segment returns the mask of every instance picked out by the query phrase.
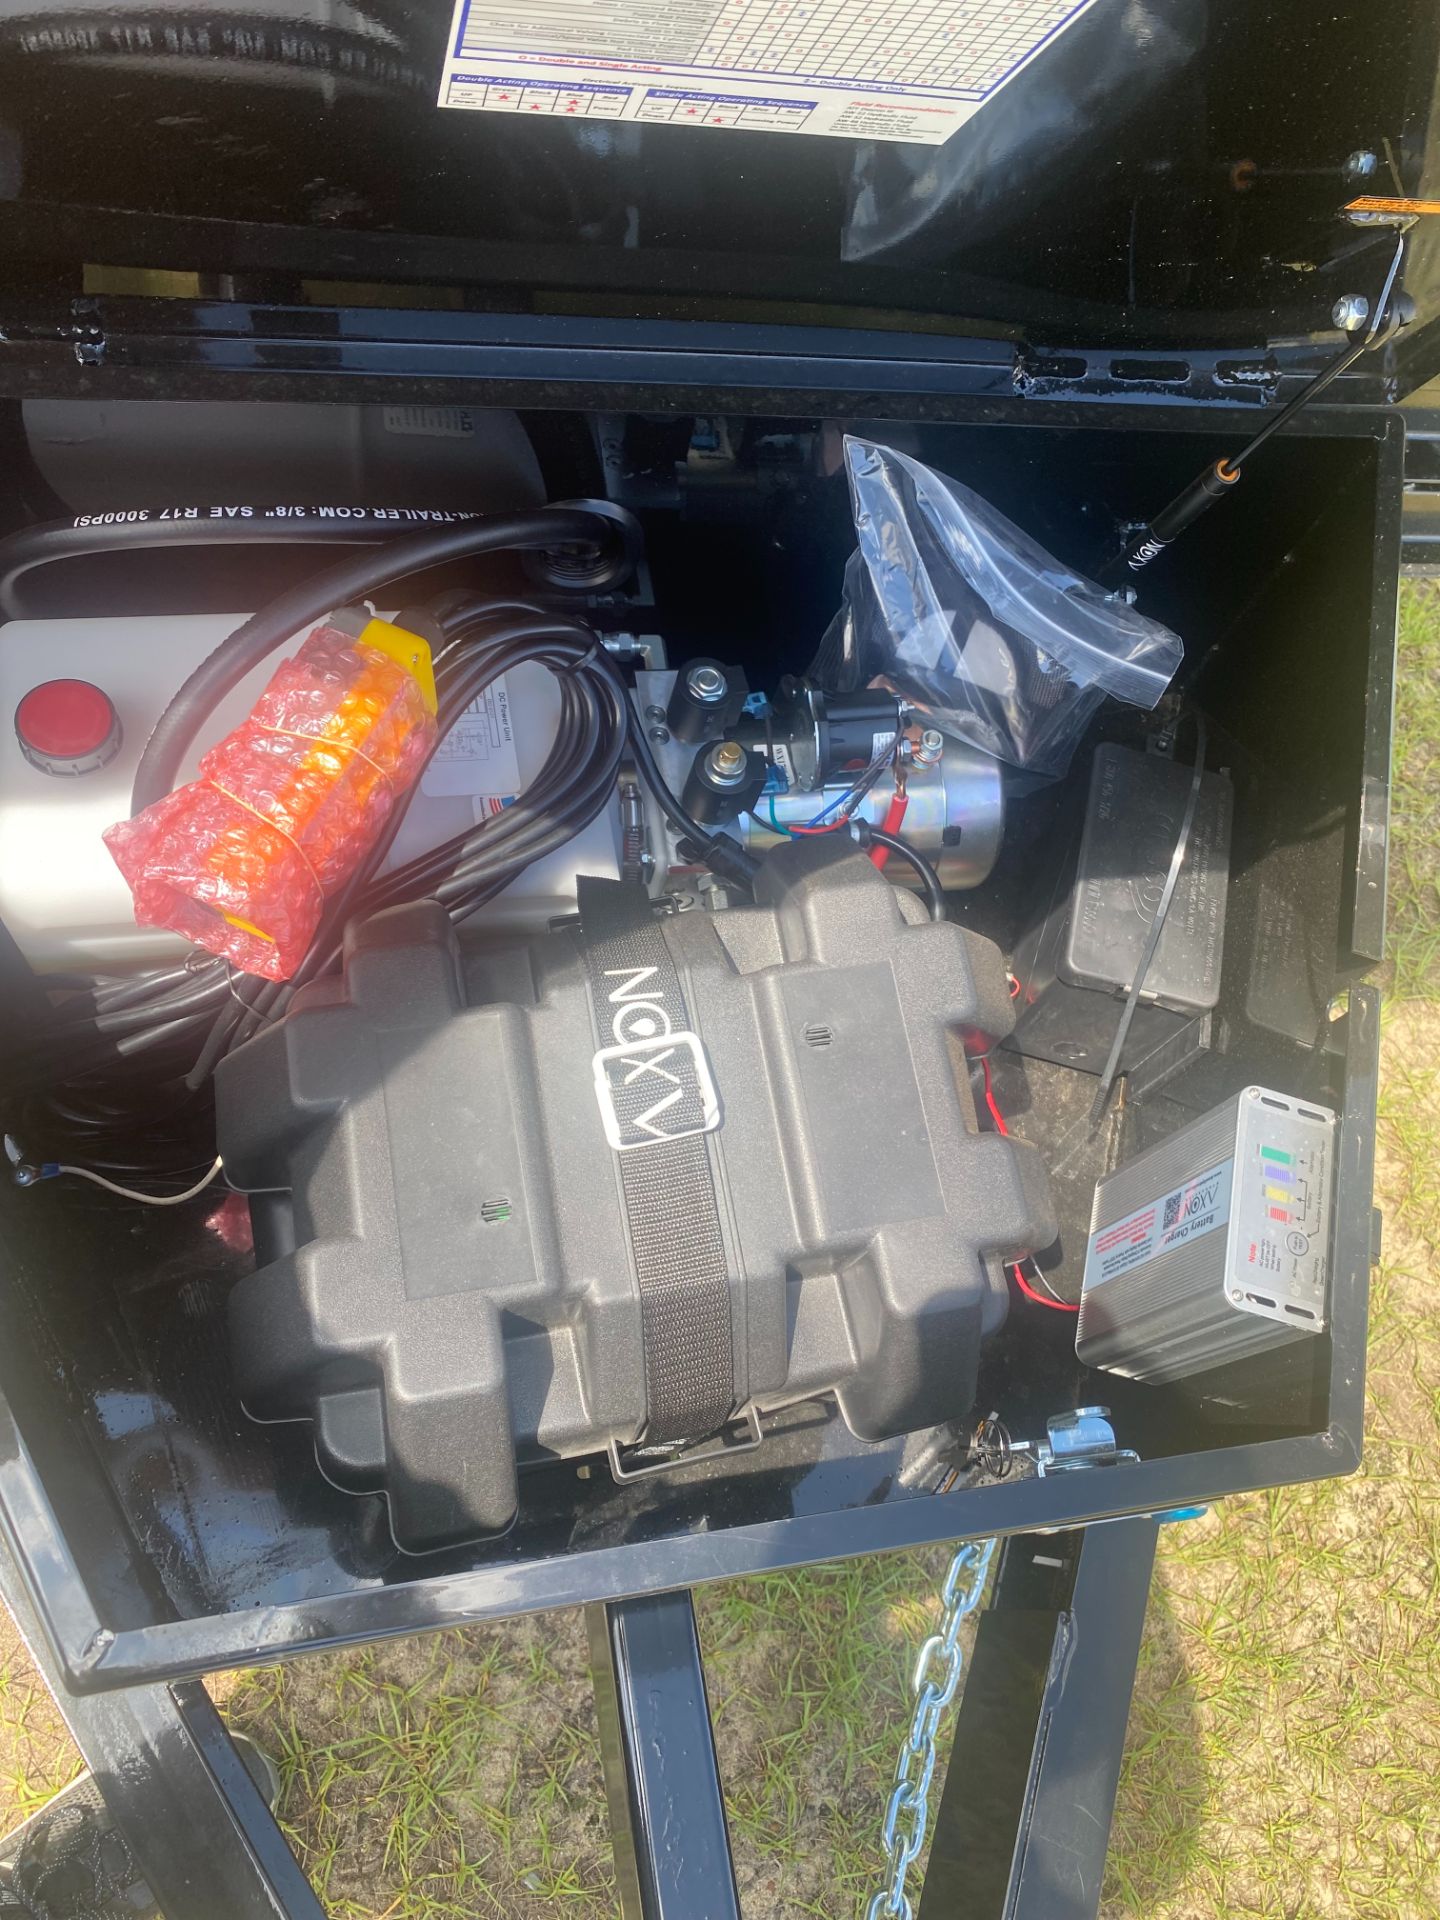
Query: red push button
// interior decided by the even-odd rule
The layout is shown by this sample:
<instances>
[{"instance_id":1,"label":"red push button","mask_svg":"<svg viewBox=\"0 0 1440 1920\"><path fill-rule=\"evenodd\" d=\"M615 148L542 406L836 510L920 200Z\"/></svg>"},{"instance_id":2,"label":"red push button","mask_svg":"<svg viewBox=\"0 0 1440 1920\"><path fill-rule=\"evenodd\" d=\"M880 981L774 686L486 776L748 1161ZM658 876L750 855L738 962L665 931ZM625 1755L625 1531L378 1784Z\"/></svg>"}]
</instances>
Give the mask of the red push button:
<instances>
[{"instance_id":1,"label":"red push button","mask_svg":"<svg viewBox=\"0 0 1440 1920\"><path fill-rule=\"evenodd\" d=\"M118 752L122 738L119 719L111 700L100 688L79 679L57 679L37 686L24 696L15 712L15 731L23 754L40 771L59 776L75 776L102 768Z\"/></svg>"}]
</instances>

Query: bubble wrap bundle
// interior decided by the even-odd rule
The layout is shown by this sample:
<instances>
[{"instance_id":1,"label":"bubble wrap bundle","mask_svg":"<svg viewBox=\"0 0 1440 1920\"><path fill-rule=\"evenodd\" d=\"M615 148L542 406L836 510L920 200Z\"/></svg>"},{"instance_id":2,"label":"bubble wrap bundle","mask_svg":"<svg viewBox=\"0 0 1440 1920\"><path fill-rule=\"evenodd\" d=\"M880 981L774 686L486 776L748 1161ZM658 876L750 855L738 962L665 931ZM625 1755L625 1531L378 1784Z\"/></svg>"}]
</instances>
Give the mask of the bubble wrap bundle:
<instances>
[{"instance_id":1,"label":"bubble wrap bundle","mask_svg":"<svg viewBox=\"0 0 1440 1920\"><path fill-rule=\"evenodd\" d=\"M247 972L282 981L294 974L315 936L327 899L347 880L373 845L396 801L417 777L435 737L434 714L416 675L380 646L322 625L277 670L246 720L202 758L199 778L105 832L104 840L132 891L137 923L170 929ZM376 621L375 633L399 631Z\"/></svg>"}]
</instances>

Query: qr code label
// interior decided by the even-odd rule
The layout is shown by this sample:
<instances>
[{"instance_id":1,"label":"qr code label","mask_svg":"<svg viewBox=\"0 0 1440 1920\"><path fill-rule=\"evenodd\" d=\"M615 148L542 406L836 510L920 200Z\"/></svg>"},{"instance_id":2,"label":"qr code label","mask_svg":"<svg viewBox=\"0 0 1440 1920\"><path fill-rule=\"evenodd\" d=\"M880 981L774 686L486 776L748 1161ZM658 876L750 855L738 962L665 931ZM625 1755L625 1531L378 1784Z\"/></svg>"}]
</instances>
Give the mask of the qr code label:
<instances>
[{"instance_id":1,"label":"qr code label","mask_svg":"<svg viewBox=\"0 0 1440 1920\"><path fill-rule=\"evenodd\" d=\"M1152 1261L1159 1255L1226 1225L1229 1218L1233 1162L1228 1160L1193 1177L1107 1226L1095 1229L1089 1240L1083 1290Z\"/></svg>"}]
</instances>

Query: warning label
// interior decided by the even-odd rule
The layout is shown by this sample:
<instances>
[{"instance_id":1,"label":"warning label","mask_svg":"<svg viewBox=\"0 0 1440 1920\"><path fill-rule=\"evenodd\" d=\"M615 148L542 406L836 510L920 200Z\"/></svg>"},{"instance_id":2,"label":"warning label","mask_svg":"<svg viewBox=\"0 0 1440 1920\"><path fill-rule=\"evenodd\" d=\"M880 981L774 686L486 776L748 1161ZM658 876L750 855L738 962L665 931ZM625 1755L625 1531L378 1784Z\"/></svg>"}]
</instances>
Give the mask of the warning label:
<instances>
[{"instance_id":1,"label":"warning label","mask_svg":"<svg viewBox=\"0 0 1440 1920\"><path fill-rule=\"evenodd\" d=\"M1123 1274L1180 1245L1199 1238L1229 1221L1234 1160L1228 1159L1110 1225L1099 1228L1089 1237L1083 1291Z\"/></svg>"},{"instance_id":2,"label":"warning label","mask_svg":"<svg viewBox=\"0 0 1440 1920\"><path fill-rule=\"evenodd\" d=\"M639 120L707 129L738 129L939 144L1093 4L1095 0L624 0L457 0L438 103L443 107L559 118Z\"/></svg>"}]
</instances>

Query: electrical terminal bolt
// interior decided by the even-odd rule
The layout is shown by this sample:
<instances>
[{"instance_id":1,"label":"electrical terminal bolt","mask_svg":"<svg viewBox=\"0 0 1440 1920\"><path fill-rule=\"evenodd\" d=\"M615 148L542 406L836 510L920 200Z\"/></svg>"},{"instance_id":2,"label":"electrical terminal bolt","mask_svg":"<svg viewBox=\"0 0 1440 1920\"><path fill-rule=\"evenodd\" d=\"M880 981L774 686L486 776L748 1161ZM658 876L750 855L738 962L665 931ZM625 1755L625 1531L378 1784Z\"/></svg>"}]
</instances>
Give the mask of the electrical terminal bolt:
<instances>
[{"instance_id":1,"label":"electrical terminal bolt","mask_svg":"<svg viewBox=\"0 0 1440 1920\"><path fill-rule=\"evenodd\" d=\"M909 760L915 767L928 769L937 765L942 761L944 750L944 735L939 729L931 727L922 730L916 739L909 740Z\"/></svg>"}]
</instances>

